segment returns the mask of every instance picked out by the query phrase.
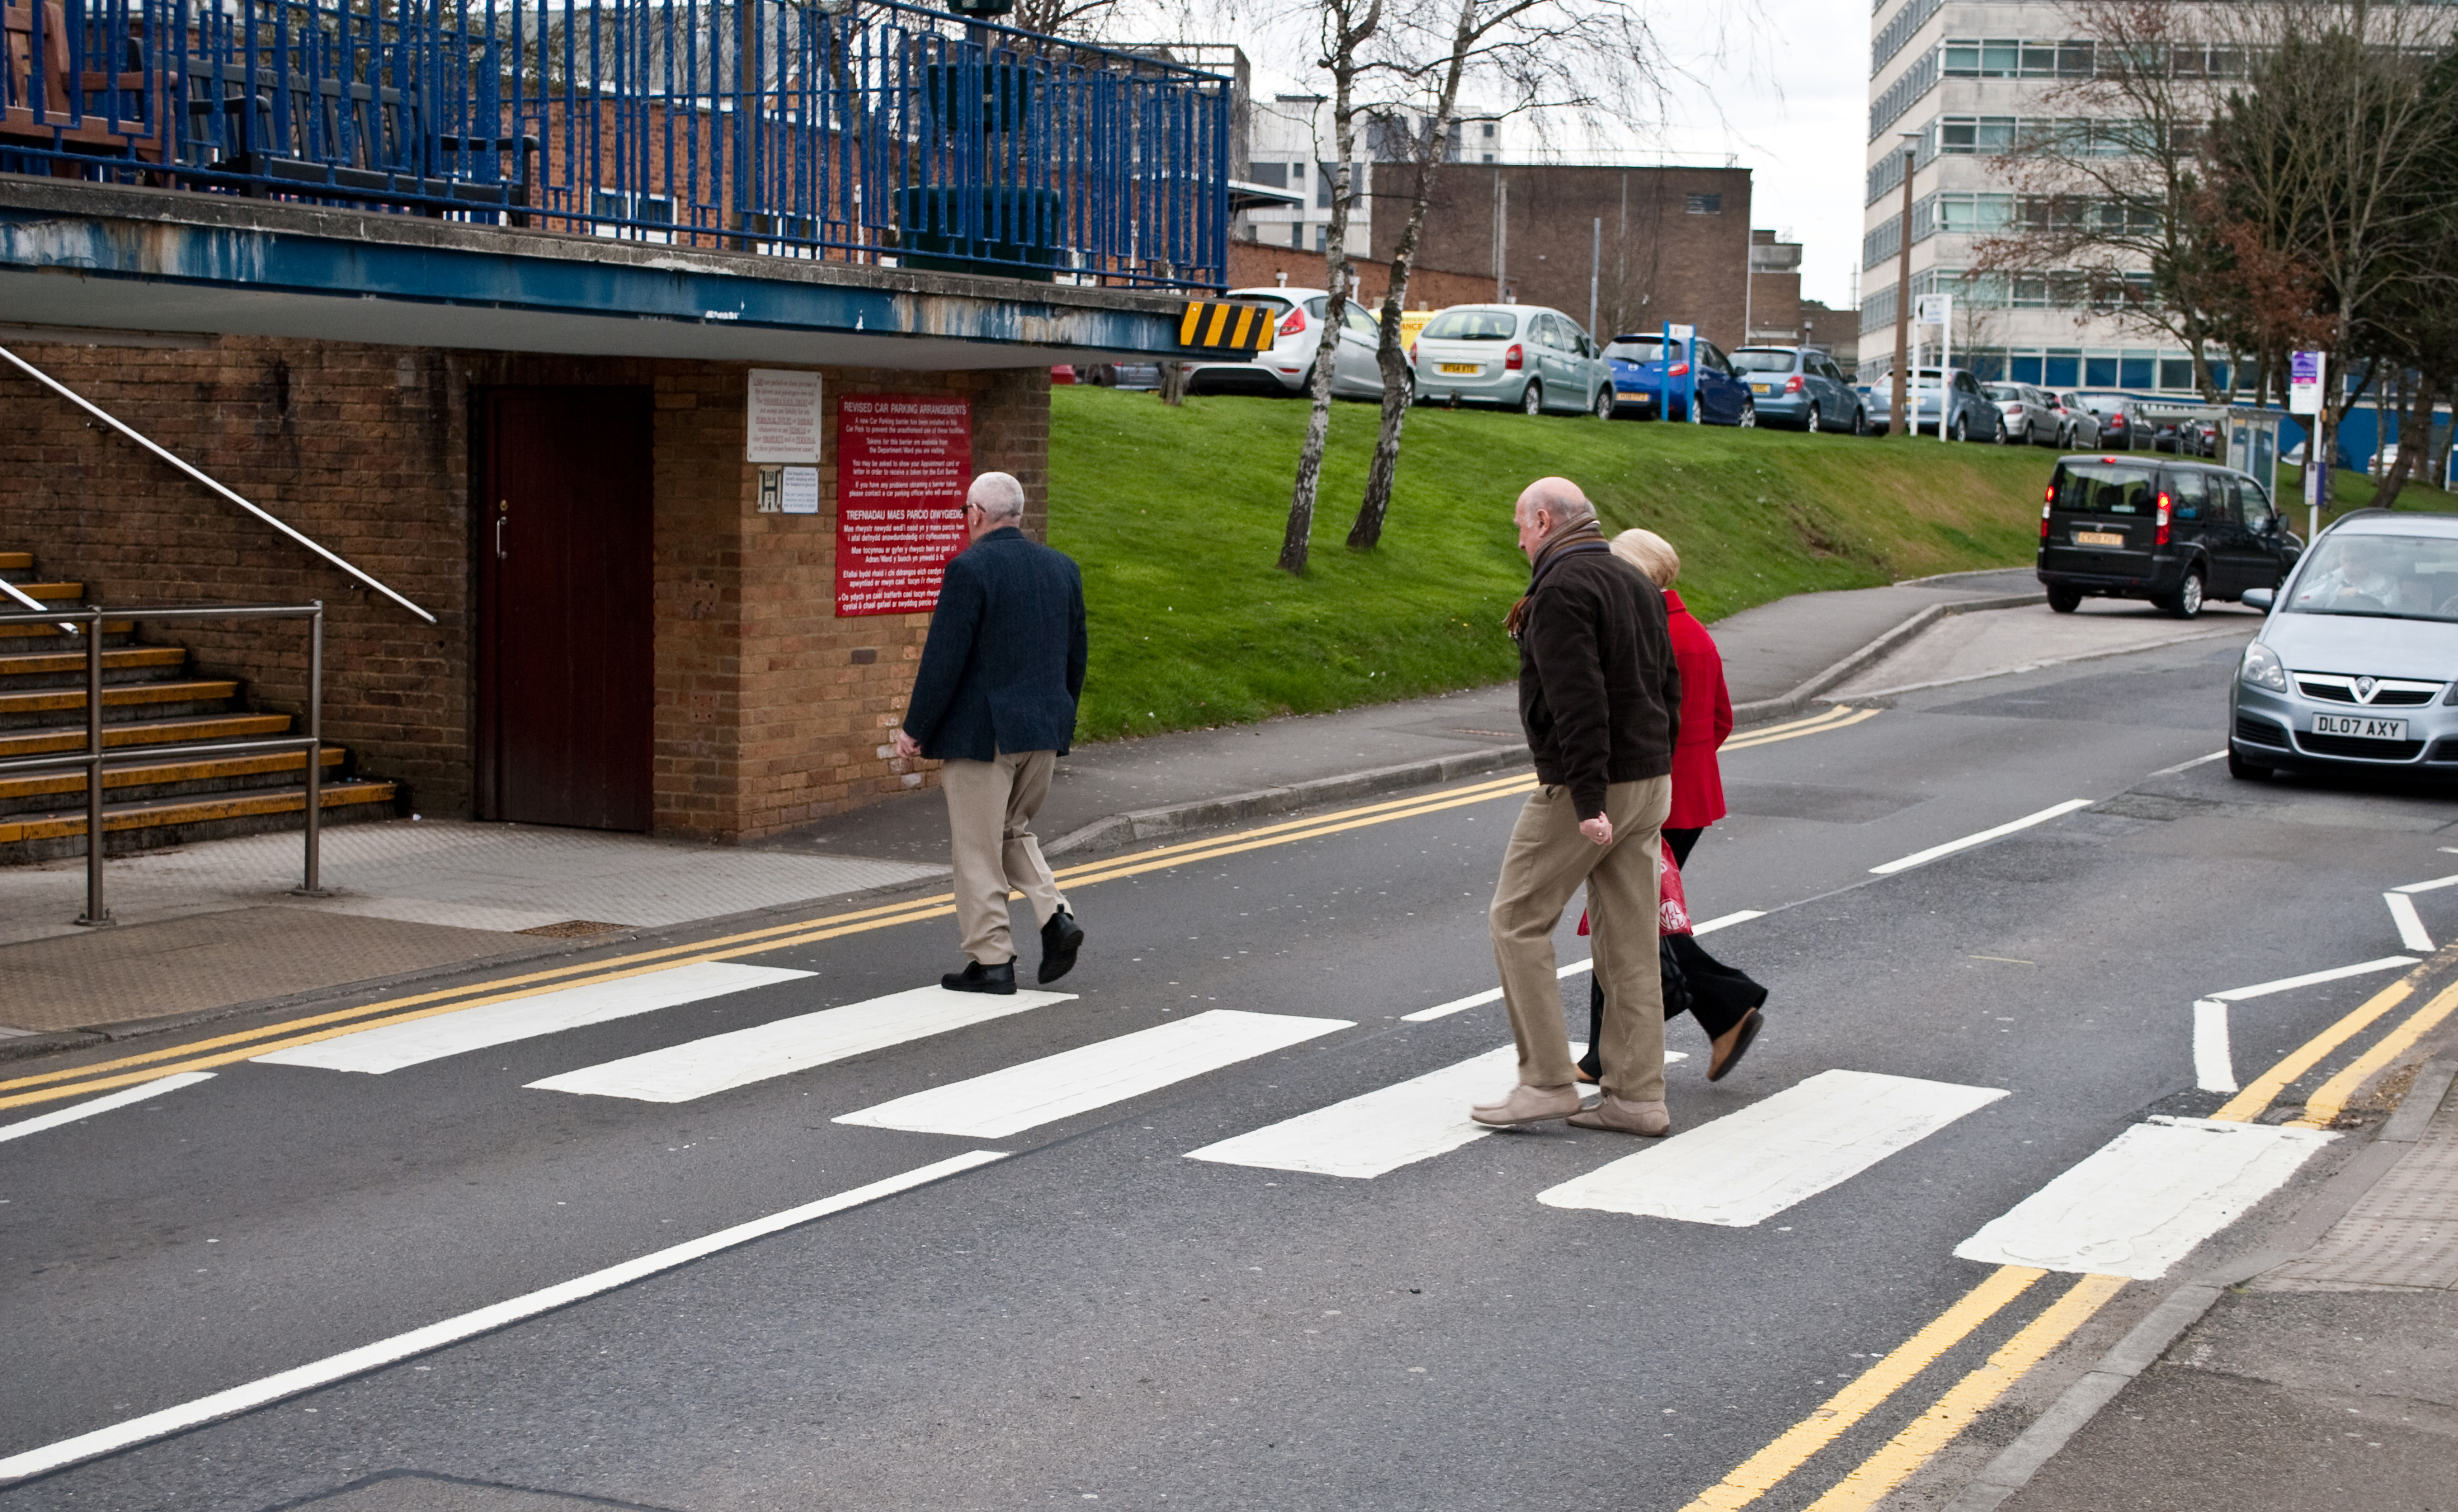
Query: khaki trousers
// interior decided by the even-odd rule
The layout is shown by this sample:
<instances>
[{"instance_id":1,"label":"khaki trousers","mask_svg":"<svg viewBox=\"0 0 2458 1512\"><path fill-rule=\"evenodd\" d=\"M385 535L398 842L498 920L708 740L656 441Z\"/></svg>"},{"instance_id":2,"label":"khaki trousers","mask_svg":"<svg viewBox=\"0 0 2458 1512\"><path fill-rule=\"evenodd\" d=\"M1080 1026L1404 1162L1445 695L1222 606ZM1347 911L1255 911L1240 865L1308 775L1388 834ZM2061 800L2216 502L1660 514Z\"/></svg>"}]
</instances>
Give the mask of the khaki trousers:
<instances>
[{"instance_id":1,"label":"khaki trousers","mask_svg":"<svg viewBox=\"0 0 2458 1512\"><path fill-rule=\"evenodd\" d=\"M1053 751L1001 754L992 761L948 759L940 774L950 823L954 901L965 954L977 963L991 966L1016 959L1010 931L1010 892L1020 892L1031 902L1037 923L1045 923L1064 903L1031 825L1048 792L1054 765Z\"/></svg>"},{"instance_id":2,"label":"khaki trousers","mask_svg":"<svg viewBox=\"0 0 2458 1512\"><path fill-rule=\"evenodd\" d=\"M1520 1081L1527 1086L1558 1087L1574 1082L1552 938L1573 895L1585 883L1597 981L1606 994L1600 1052L1605 1090L1628 1101L1655 1102L1663 1100L1664 1015L1657 939L1659 830L1669 812L1670 777L1609 785L1605 811L1614 826L1614 842L1600 848L1579 832L1576 809L1566 787L1543 786L1528 799L1510 837L1489 916L1495 956L1518 1052Z\"/></svg>"}]
</instances>

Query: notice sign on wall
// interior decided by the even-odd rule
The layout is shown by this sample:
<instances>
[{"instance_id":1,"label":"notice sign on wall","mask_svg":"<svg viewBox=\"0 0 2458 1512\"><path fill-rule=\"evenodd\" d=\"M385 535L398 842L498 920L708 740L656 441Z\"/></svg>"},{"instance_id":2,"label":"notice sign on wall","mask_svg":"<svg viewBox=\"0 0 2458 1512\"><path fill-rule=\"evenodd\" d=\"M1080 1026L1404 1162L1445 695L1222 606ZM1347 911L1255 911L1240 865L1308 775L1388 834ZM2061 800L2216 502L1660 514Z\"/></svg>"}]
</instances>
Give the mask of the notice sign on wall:
<instances>
[{"instance_id":1,"label":"notice sign on wall","mask_svg":"<svg viewBox=\"0 0 2458 1512\"><path fill-rule=\"evenodd\" d=\"M746 462L816 465L820 462L823 427L821 375L816 372L754 368L749 373L745 458Z\"/></svg>"},{"instance_id":2,"label":"notice sign on wall","mask_svg":"<svg viewBox=\"0 0 2458 1512\"><path fill-rule=\"evenodd\" d=\"M845 617L931 611L935 604L944 565L968 544L962 507L970 478L970 401L959 398L869 395L841 397L837 416L837 615Z\"/></svg>"}]
</instances>

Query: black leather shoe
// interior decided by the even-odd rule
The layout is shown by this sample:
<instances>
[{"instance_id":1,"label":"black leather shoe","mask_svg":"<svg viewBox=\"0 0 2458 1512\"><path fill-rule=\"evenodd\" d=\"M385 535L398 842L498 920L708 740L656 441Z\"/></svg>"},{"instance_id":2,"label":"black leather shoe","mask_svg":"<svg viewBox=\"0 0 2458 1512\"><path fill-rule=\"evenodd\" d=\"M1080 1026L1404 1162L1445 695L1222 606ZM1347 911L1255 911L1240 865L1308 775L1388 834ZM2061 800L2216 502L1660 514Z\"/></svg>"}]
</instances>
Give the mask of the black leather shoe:
<instances>
[{"instance_id":1,"label":"black leather shoe","mask_svg":"<svg viewBox=\"0 0 2458 1512\"><path fill-rule=\"evenodd\" d=\"M1073 968L1086 934L1067 909L1061 907L1040 929L1044 954L1036 976L1039 983L1048 984L1063 977Z\"/></svg>"},{"instance_id":2,"label":"black leather shoe","mask_svg":"<svg viewBox=\"0 0 2458 1512\"><path fill-rule=\"evenodd\" d=\"M960 973L943 974L942 985L948 990L1002 995L1011 995L1016 991L1014 963L1012 960L993 966L972 962Z\"/></svg>"}]
</instances>

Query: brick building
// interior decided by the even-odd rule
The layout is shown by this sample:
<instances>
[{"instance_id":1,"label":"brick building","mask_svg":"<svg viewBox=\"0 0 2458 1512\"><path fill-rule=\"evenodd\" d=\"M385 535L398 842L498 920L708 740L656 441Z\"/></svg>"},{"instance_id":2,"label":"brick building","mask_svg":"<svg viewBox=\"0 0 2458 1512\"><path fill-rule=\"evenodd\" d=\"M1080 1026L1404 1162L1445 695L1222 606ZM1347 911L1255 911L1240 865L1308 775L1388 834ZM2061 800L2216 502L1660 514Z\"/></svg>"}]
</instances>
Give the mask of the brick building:
<instances>
[{"instance_id":1,"label":"brick building","mask_svg":"<svg viewBox=\"0 0 2458 1512\"><path fill-rule=\"evenodd\" d=\"M1751 174L1747 168L1639 167L1457 163L1439 169L1419 256L1424 266L1486 275L1485 297L1560 308L1602 337L1667 322L1696 324L1703 337L1727 349L1742 344L1749 312ZM1372 251L1386 261L1406 220L1407 165L1377 164Z\"/></svg>"}]
</instances>

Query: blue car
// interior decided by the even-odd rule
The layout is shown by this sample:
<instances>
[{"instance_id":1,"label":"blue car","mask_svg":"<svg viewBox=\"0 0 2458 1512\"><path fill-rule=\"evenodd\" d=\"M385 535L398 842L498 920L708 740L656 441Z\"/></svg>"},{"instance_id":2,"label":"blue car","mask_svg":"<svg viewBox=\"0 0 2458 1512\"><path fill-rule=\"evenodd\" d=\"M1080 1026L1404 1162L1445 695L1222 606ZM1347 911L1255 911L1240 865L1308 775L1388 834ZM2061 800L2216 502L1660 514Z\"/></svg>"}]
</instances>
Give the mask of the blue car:
<instances>
[{"instance_id":1,"label":"blue car","mask_svg":"<svg viewBox=\"0 0 2458 1512\"><path fill-rule=\"evenodd\" d=\"M1732 356L1733 364L1747 384L1763 420L1808 432L1838 431L1865 434L1867 427L1864 406L1851 385L1823 351L1810 347L1758 346L1739 348Z\"/></svg>"},{"instance_id":2,"label":"blue car","mask_svg":"<svg viewBox=\"0 0 2458 1512\"><path fill-rule=\"evenodd\" d=\"M1605 355L1611 368L1617 413L1642 419L1666 418L1687 422L1691 369L1696 361L1700 419L1709 424L1756 426L1758 410L1746 382L1736 375L1730 360L1711 342L1701 340L1674 343L1673 362L1667 374L1665 340L1658 332L1620 335L1606 346ZM1671 389L1669 404L1663 402L1668 380Z\"/></svg>"}]
</instances>

